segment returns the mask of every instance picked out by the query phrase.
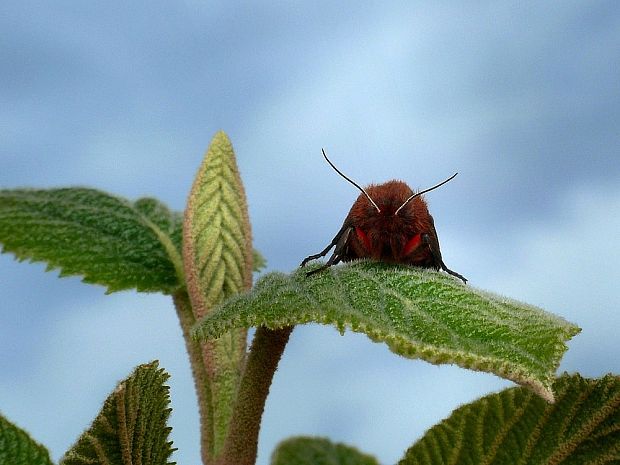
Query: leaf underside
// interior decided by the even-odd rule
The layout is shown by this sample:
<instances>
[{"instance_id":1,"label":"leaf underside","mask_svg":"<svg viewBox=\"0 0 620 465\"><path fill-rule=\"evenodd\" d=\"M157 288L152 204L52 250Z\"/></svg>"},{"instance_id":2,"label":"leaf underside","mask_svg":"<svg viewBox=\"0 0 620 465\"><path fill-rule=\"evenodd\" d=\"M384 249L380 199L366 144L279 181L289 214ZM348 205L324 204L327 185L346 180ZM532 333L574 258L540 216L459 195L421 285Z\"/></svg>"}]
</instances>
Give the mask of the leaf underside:
<instances>
[{"instance_id":1,"label":"leaf underside","mask_svg":"<svg viewBox=\"0 0 620 465\"><path fill-rule=\"evenodd\" d=\"M119 384L106 400L101 411L88 430L83 433L61 460L60 465L86 465L99 464L130 465L137 464L162 465L173 465L168 460L174 450L168 438L171 428L165 425L170 413L169 387L164 384L169 377L163 369L158 368L158 362L138 366L131 375Z\"/></svg>"},{"instance_id":2,"label":"leaf underside","mask_svg":"<svg viewBox=\"0 0 620 465\"><path fill-rule=\"evenodd\" d=\"M134 288L139 291L171 293L183 284L182 267L180 251L181 243L182 218L180 214L172 212L155 199L145 198L133 203L94 189L82 188L60 188L43 190L27 189L0 190L0 242L3 252L11 252L20 260L44 261L48 263L48 269L60 268L60 276L81 275L85 282L107 286L108 292Z\"/></svg>"},{"instance_id":3,"label":"leaf underside","mask_svg":"<svg viewBox=\"0 0 620 465\"><path fill-rule=\"evenodd\" d=\"M8 421L5 417L0 414L0 464L23 465L52 465L48 450L43 446L39 444L30 437L27 432Z\"/></svg>"},{"instance_id":4,"label":"leaf underside","mask_svg":"<svg viewBox=\"0 0 620 465\"><path fill-rule=\"evenodd\" d=\"M355 448L341 443L335 443L326 438L308 437L294 437L281 442L274 451L271 458L271 465L379 465L379 462L373 456L362 453Z\"/></svg>"},{"instance_id":5,"label":"leaf underside","mask_svg":"<svg viewBox=\"0 0 620 465\"><path fill-rule=\"evenodd\" d=\"M527 386L549 401L553 400L552 386L556 369L566 348L565 341L579 332L579 328L561 318L525 304L477 290L441 273L417 268L366 261L359 261L327 269L308 278L304 268L290 275L271 273L260 279L250 293L234 297L205 317L194 328L193 337L206 339L218 337L232 328L240 327L265 326L272 329L291 325L315 322L334 325L342 332L346 329L366 333L374 342L385 342L394 353L410 358L420 358L433 363L456 364L465 368L489 372Z\"/></svg>"},{"instance_id":6,"label":"leaf underside","mask_svg":"<svg viewBox=\"0 0 620 465\"><path fill-rule=\"evenodd\" d=\"M555 382L556 403L550 405L523 388L512 388L484 397L453 412L450 417L427 431L423 438L408 450L399 465L513 465L552 464L575 465L620 463L620 377L609 375L599 379L585 379L577 375L564 375Z\"/></svg>"}]
</instances>

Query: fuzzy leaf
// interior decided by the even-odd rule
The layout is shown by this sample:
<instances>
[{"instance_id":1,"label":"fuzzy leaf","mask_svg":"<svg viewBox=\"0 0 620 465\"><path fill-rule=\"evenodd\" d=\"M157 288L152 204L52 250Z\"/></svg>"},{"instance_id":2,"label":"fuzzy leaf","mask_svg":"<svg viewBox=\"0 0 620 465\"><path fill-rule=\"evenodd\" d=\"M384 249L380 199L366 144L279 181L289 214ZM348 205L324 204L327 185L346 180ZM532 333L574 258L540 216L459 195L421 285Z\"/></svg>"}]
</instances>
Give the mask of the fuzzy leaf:
<instances>
[{"instance_id":1,"label":"fuzzy leaf","mask_svg":"<svg viewBox=\"0 0 620 465\"><path fill-rule=\"evenodd\" d=\"M52 465L48 450L43 446L34 441L25 431L8 421L5 417L0 414L0 464L23 465Z\"/></svg>"},{"instance_id":2,"label":"fuzzy leaf","mask_svg":"<svg viewBox=\"0 0 620 465\"><path fill-rule=\"evenodd\" d=\"M431 465L466 464L507 465L551 464L581 465L586 464L620 464L620 377L609 375L599 379L585 379L577 375L562 375L553 386L558 400L550 405L523 388L512 388L484 397L453 412L451 416L429 430L421 440L408 450L399 465Z\"/></svg>"},{"instance_id":3,"label":"fuzzy leaf","mask_svg":"<svg viewBox=\"0 0 620 465\"><path fill-rule=\"evenodd\" d=\"M312 437L294 437L284 441L279 444L273 453L271 459L271 465L379 465L379 462L372 456L359 452L356 448L339 443L333 443L329 439Z\"/></svg>"},{"instance_id":4,"label":"fuzzy leaf","mask_svg":"<svg viewBox=\"0 0 620 465\"><path fill-rule=\"evenodd\" d=\"M260 279L252 292L232 298L195 325L193 335L198 338L215 338L235 327L265 326L272 329L290 325L314 322L334 325L342 332L346 329L365 333L375 342L385 342L394 353L410 358L421 358L432 363L456 364L465 368L490 372L529 387L549 401L554 400L551 387L558 364L566 348L565 342L578 332L579 328L558 317L531 306L474 289L442 273L416 268L364 261L330 268L307 278L304 268L290 275L271 273Z\"/></svg>"},{"instance_id":5,"label":"fuzzy leaf","mask_svg":"<svg viewBox=\"0 0 620 465\"><path fill-rule=\"evenodd\" d=\"M165 425L170 413L169 387L164 384L170 376L162 369L158 368L158 361L136 367L131 375L119 384L106 400L101 411L89 429L84 432L61 460L60 465L132 465L136 464L163 465L174 464L168 460L174 450L168 438L171 428Z\"/></svg>"},{"instance_id":6,"label":"fuzzy leaf","mask_svg":"<svg viewBox=\"0 0 620 465\"><path fill-rule=\"evenodd\" d=\"M183 218L183 213L171 210L165 205L155 198L145 197L134 202L134 208L149 220L167 236L168 236L176 252L180 255L182 252L182 240Z\"/></svg>"},{"instance_id":7,"label":"fuzzy leaf","mask_svg":"<svg viewBox=\"0 0 620 465\"><path fill-rule=\"evenodd\" d=\"M24 189L0 190L0 242L3 252L12 252L20 260L26 259L48 262L48 269L60 268L61 276L82 275L85 282L107 286L108 292L133 288L147 292L159 291L170 293L183 284L183 273L180 253L180 218L154 199L142 199L133 204L125 200L94 189L80 188L61 188L44 190Z\"/></svg>"},{"instance_id":8,"label":"fuzzy leaf","mask_svg":"<svg viewBox=\"0 0 620 465\"><path fill-rule=\"evenodd\" d=\"M192 304L198 313L204 313L227 297L243 290L251 285L252 258L251 235L244 190L238 171L232 146L224 132L218 132L213 139L193 184L185 215L184 234L184 245L185 265Z\"/></svg>"},{"instance_id":9,"label":"fuzzy leaf","mask_svg":"<svg viewBox=\"0 0 620 465\"><path fill-rule=\"evenodd\" d=\"M185 214L183 233L183 252L188 291L195 318L202 317L226 298L251 287L253 254L250 225L245 194L238 170L232 145L224 132L218 132L213 139L193 184ZM245 357L247 330L243 328L231 328L217 341L209 341L205 346L209 387L209 422L213 437L208 439L210 457L217 457L222 449L227 434Z\"/></svg>"}]
</instances>

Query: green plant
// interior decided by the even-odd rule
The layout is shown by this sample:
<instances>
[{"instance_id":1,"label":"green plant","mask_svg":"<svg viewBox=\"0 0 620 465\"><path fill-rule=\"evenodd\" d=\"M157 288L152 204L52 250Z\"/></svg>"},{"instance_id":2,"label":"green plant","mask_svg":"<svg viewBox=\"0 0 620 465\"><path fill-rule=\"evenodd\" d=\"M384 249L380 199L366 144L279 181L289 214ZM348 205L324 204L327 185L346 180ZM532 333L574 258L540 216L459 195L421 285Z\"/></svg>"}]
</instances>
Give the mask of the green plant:
<instances>
[{"instance_id":1,"label":"green plant","mask_svg":"<svg viewBox=\"0 0 620 465\"><path fill-rule=\"evenodd\" d=\"M195 180L184 215L171 211L153 198L130 202L93 189L0 190L0 244L18 258L45 262L65 275L82 275L85 282L107 286L108 292L127 289L171 295L180 321L194 377L200 412L202 463L246 465L254 464L261 417L271 381L294 325L315 322L366 333L374 342L383 342L397 355L494 373L521 385L465 405L432 429L406 452L401 464L620 463L620 383L617 375L589 381L577 375L554 377L567 342L580 328L534 307L464 286L447 275L425 270L362 261L333 268L307 279L303 272L265 274L252 289L252 271L264 267L264 260L252 247L245 196L230 142L222 131L215 136ZM114 390L91 425L61 460L61 464L167 464L173 450L166 421L170 411L166 373L154 362L140 366ZM328 439L299 437L283 441L273 453L272 464L376 464L377 460L348 446L332 443ZM0 415L0 464L50 464L49 453L23 431ZM249 351L246 347L247 328L258 327Z\"/></svg>"}]
</instances>

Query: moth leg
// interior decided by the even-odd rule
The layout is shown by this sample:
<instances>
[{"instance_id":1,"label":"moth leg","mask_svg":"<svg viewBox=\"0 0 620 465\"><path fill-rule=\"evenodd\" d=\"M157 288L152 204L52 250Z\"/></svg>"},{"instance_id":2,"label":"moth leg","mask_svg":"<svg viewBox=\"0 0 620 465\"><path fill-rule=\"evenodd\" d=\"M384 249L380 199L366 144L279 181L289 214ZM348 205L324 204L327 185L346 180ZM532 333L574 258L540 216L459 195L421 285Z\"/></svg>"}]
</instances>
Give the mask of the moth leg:
<instances>
[{"instance_id":1,"label":"moth leg","mask_svg":"<svg viewBox=\"0 0 620 465\"><path fill-rule=\"evenodd\" d=\"M422 241L429 246L435 265L436 269L440 269L451 275L456 277L466 283L467 279L460 274L449 269L445 264L442 259L439 247L438 241L433 241L429 234L422 234Z\"/></svg>"},{"instance_id":2,"label":"moth leg","mask_svg":"<svg viewBox=\"0 0 620 465\"><path fill-rule=\"evenodd\" d=\"M333 240L325 249L318 253L307 257L301 262L300 267L304 267L309 261L317 259L322 257L326 255L329 251L335 244Z\"/></svg>"},{"instance_id":3,"label":"moth leg","mask_svg":"<svg viewBox=\"0 0 620 465\"><path fill-rule=\"evenodd\" d=\"M331 266L339 263L342 259L347 246L350 235L353 230L354 229L348 225L345 229L344 225L343 227L339 232L332 242L336 241L336 246L333 254L328 260L326 264L314 270L307 272L306 275L307 276L320 272ZM323 255L325 255L326 251L330 249L332 245L331 245L324 251ZM302 262L302 266L306 261L307 259Z\"/></svg>"},{"instance_id":4,"label":"moth leg","mask_svg":"<svg viewBox=\"0 0 620 465\"><path fill-rule=\"evenodd\" d=\"M343 224L343 225L336 235L332 240L328 246L320 252L316 254L308 256L301 262L300 267L304 267L309 261L320 258L324 256L328 253L331 248L338 244L339 241L343 234L345 234L346 230L350 228L347 224ZM348 232L347 235L348 237Z\"/></svg>"}]
</instances>

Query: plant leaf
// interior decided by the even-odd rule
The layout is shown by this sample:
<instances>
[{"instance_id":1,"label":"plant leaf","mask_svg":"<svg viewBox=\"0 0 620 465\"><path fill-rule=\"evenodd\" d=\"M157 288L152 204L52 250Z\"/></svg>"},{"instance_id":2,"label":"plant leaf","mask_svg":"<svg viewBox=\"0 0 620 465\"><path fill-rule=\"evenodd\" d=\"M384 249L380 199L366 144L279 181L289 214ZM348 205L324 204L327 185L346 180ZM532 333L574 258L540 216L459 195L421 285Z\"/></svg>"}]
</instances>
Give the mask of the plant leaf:
<instances>
[{"instance_id":1,"label":"plant leaf","mask_svg":"<svg viewBox=\"0 0 620 465\"><path fill-rule=\"evenodd\" d=\"M339 443L334 443L325 438L307 437L293 437L282 442L277 446L272 455L271 460L271 465L379 465L379 462L372 456L359 452L356 448Z\"/></svg>"},{"instance_id":2,"label":"plant leaf","mask_svg":"<svg viewBox=\"0 0 620 465\"><path fill-rule=\"evenodd\" d=\"M253 251L253 270L251 271L257 272L261 271L263 269L267 266L267 261L262 254L255 249Z\"/></svg>"},{"instance_id":3,"label":"plant leaf","mask_svg":"<svg viewBox=\"0 0 620 465\"><path fill-rule=\"evenodd\" d=\"M251 286L252 257L251 234L244 190L236 164L233 148L227 136L221 130L214 137L195 179L189 198L184 220L184 247L185 265L192 304L198 313L204 313L227 297Z\"/></svg>"},{"instance_id":4,"label":"plant leaf","mask_svg":"<svg viewBox=\"0 0 620 465\"><path fill-rule=\"evenodd\" d=\"M609 375L599 379L585 379L578 375L563 375L553 384L558 400L550 405L523 388L511 388L496 394L489 395L459 408L447 419L430 429L423 438L407 451L399 465L483 464L491 465L563 464L570 465L619 463L620 459L620 377Z\"/></svg>"},{"instance_id":5,"label":"plant leaf","mask_svg":"<svg viewBox=\"0 0 620 465\"><path fill-rule=\"evenodd\" d=\"M366 261L359 261L329 269L306 278L306 268L291 274L271 273L264 276L250 293L234 297L194 326L193 336L199 338L215 338L235 327L265 326L272 329L290 325L314 322L335 325L342 333L346 328L365 333L375 342L385 342L394 353L410 358L421 358L432 363L449 363L476 370L491 372L529 387L549 401L553 400L552 385L555 372L566 346L564 342L577 333L580 329L560 318L528 305L477 290L441 273L417 268Z\"/></svg>"},{"instance_id":6,"label":"plant leaf","mask_svg":"<svg viewBox=\"0 0 620 465\"><path fill-rule=\"evenodd\" d=\"M27 432L8 421L5 417L0 414L0 464L23 465L52 465L48 450L30 437Z\"/></svg>"},{"instance_id":7,"label":"plant leaf","mask_svg":"<svg viewBox=\"0 0 620 465\"><path fill-rule=\"evenodd\" d=\"M44 190L24 189L0 190L0 240L3 252L12 252L20 260L26 259L48 262L48 269L61 268L60 276L83 275L85 282L107 286L107 292L135 288L139 291L171 293L183 284L183 272L180 253L180 234L176 231L181 220L155 199L142 199L133 204L125 200L94 189L80 188L61 188Z\"/></svg>"},{"instance_id":8,"label":"plant leaf","mask_svg":"<svg viewBox=\"0 0 620 465\"><path fill-rule=\"evenodd\" d=\"M133 205L136 210L150 221L162 232L167 236L174 247L175 251L180 255L182 252L182 241L183 213L171 210L165 205L156 199L148 197L137 199Z\"/></svg>"},{"instance_id":9,"label":"plant leaf","mask_svg":"<svg viewBox=\"0 0 620 465\"><path fill-rule=\"evenodd\" d=\"M169 387L163 383L170 377L164 370L158 367L158 362L154 361L137 367L131 375L119 384L106 400L101 411L89 429L84 432L61 460L60 465L87 465L98 464L133 465L137 464L162 465L174 464L168 460L174 450L168 436L171 430L166 424L170 411Z\"/></svg>"},{"instance_id":10,"label":"plant leaf","mask_svg":"<svg viewBox=\"0 0 620 465\"><path fill-rule=\"evenodd\" d=\"M252 281L253 255L250 226L245 195L230 141L224 132L219 131L213 138L193 184L185 214L183 233L183 253L188 292L195 317L199 319L227 297L250 288ZM210 457L217 457L224 445L230 422L245 357L247 328L232 328L215 341L206 343L205 351L211 401L209 405L213 437L207 440Z\"/></svg>"}]
</instances>

